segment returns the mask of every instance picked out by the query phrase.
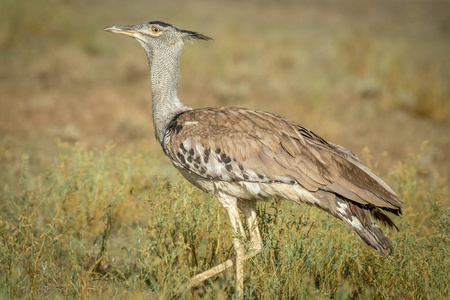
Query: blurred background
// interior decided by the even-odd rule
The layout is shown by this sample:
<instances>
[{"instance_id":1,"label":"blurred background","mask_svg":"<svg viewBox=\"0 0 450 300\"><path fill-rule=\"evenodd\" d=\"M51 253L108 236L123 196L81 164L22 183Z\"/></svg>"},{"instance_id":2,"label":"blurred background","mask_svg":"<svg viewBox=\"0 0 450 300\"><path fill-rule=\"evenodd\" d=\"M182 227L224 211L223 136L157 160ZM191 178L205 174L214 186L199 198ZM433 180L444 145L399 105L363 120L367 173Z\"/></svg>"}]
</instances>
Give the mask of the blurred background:
<instances>
[{"instance_id":1,"label":"blurred background","mask_svg":"<svg viewBox=\"0 0 450 300\"><path fill-rule=\"evenodd\" d=\"M181 62L180 99L190 106L241 106L261 109L285 116L309 128L330 141L343 145L360 155L367 146L382 170L388 168L411 153L417 153L426 140L427 146L421 157L422 163L443 176L449 176L450 142L450 108L449 89L450 67L450 1L355 1L177 1L79 1L64 0L28 1L1 0L0 37L0 132L3 161L14 160L24 154L30 155L30 164L36 171L46 167L54 152L56 139L71 143L82 143L92 147L100 147L110 143L120 147L132 148L144 141L162 157L154 138L150 107L151 99L149 75L144 52L132 39L103 32L103 28L110 25L137 24L152 20L161 20L185 29L198 31L214 38L214 42L198 42L186 45ZM168 160L162 158L162 165L168 165Z\"/></svg>"},{"instance_id":2,"label":"blurred background","mask_svg":"<svg viewBox=\"0 0 450 300\"><path fill-rule=\"evenodd\" d=\"M0 298L119 298L166 299L191 276L231 256L233 252L227 215L217 202L182 180L154 139L149 72L144 52L135 40L103 31L106 26L137 24L153 20L163 21L213 37L215 41L187 43L181 58L180 99L192 107L219 106L241 106L273 112L302 124L327 140L348 147L394 188L405 202L404 216L393 218L401 231L384 230L397 249L393 257L381 258L336 219L316 209L275 200L260 204L258 217L266 248L247 268L246 296L259 299L446 299L450 293L449 272L450 201L448 183L450 169L450 1L422 0L211 1L201 0L172 1L0 0ZM185 299L229 299L235 290L231 271L190 292Z\"/></svg>"}]
</instances>

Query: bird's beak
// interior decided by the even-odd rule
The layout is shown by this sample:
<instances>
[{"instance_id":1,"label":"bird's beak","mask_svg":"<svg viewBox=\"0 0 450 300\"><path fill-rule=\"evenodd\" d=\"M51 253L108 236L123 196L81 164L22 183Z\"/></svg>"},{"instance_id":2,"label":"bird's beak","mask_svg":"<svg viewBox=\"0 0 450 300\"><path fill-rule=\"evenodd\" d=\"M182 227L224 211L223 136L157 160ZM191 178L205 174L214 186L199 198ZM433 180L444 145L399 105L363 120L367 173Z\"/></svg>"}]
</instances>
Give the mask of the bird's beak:
<instances>
[{"instance_id":1,"label":"bird's beak","mask_svg":"<svg viewBox=\"0 0 450 300\"><path fill-rule=\"evenodd\" d=\"M108 31L113 33L117 33L130 36L132 37L136 37L136 35L140 32L133 27L135 26L110 26L103 29L106 31Z\"/></svg>"}]
</instances>

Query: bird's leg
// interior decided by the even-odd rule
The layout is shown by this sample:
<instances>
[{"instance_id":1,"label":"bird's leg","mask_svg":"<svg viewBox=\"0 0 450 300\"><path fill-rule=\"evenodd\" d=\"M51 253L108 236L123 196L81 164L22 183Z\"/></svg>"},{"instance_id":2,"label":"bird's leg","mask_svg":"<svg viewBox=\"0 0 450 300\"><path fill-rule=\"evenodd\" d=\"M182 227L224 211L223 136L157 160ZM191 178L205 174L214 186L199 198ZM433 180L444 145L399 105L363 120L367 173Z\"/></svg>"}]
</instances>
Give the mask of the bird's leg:
<instances>
[{"instance_id":1,"label":"bird's leg","mask_svg":"<svg viewBox=\"0 0 450 300\"><path fill-rule=\"evenodd\" d=\"M245 254L245 259L248 259L256 255L261 252L263 245L261 236L258 228L257 219L257 200L238 200L237 205L244 215L246 219L248 228L250 233L251 243L250 250Z\"/></svg>"},{"instance_id":2,"label":"bird's leg","mask_svg":"<svg viewBox=\"0 0 450 300\"><path fill-rule=\"evenodd\" d=\"M248 253L243 246L242 238L238 237L234 237L233 242L236 252L236 291L241 300L243 297L244 261L258 254L262 249L262 241L257 224L257 219L256 200L251 201L249 200L238 200L237 204L239 208L243 213L246 219L251 239L251 245ZM236 222L240 228L243 228L238 213L230 210L228 210L232 223L235 216Z\"/></svg>"},{"instance_id":3,"label":"bird's leg","mask_svg":"<svg viewBox=\"0 0 450 300\"><path fill-rule=\"evenodd\" d=\"M242 259L239 259L240 265L236 265L237 285L237 291L242 298L243 295L243 262L261 252L263 245L257 224L257 219L256 200L250 201L239 200L237 203L238 207L243 213L246 219L250 234L251 244L249 251L246 254L242 244L240 243L240 251L236 250L237 256L242 255ZM187 287L189 288L208 279L213 276L222 272L229 268L233 267L236 263L237 257L235 256L214 267L191 278ZM235 235L233 242L234 247L236 243L235 240L238 239L237 243L239 243L245 235L237 210L234 206L233 208L227 208ZM239 284L242 288L239 290Z\"/></svg>"},{"instance_id":4,"label":"bird's leg","mask_svg":"<svg viewBox=\"0 0 450 300\"><path fill-rule=\"evenodd\" d=\"M188 289L224 271L229 268L233 267L236 263L236 256L233 256L233 257L218 265L208 270L196 275L191 278L190 279L188 284L186 288Z\"/></svg>"},{"instance_id":5,"label":"bird's leg","mask_svg":"<svg viewBox=\"0 0 450 300\"><path fill-rule=\"evenodd\" d=\"M227 207L227 211L233 228L233 245L235 249L236 253L236 293L240 296L238 297L243 297L243 278L244 270L245 250L243 241L245 240L245 232L242 224L240 218L238 210L236 206Z\"/></svg>"},{"instance_id":6,"label":"bird's leg","mask_svg":"<svg viewBox=\"0 0 450 300\"><path fill-rule=\"evenodd\" d=\"M190 279L187 287L185 288L190 288L201 282L202 282L232 267L236 264L237 285L241 287L239 293L242 296L243 280L243 262L246 258L245 257L245 251L242 240L245 240L245 232L239 216L237 206L233 205L234 206L226 207L233 229L233 245L237 255L216 266L208 270L194 276Z\"/></svg>"}]
</instances>

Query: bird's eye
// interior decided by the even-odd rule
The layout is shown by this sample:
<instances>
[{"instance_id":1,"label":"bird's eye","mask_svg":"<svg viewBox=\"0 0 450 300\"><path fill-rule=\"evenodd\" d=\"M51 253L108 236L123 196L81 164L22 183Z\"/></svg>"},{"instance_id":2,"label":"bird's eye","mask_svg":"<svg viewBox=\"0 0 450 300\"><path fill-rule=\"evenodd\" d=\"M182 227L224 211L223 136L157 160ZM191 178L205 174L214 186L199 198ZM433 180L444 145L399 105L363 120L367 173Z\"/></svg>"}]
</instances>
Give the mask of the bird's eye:
<instances>
[{"instance_id":1,"label":"bird's eye","mask_svg":"<svg viewBox=\"0 0 450 300\"><path fill-rule=\"evenodd\" d=\"M156 27L152 27L151 30L151 32L155 34L160 32L160 29Z\"/></svg>"}]
</instances>

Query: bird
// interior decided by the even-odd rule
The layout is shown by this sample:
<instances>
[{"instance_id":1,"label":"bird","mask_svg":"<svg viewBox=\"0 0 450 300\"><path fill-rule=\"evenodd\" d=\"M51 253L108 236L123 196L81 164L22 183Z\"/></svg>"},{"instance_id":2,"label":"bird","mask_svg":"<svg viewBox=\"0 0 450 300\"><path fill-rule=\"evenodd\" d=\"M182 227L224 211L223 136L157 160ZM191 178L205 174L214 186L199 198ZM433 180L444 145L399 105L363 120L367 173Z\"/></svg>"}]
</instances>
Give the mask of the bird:
<instances>
[{"instance_id":1,"label":"bird","mask_svg":"<svg viewBox=\"0 0 450 300\"><path fill-rule=\"evenodd\" d=\"M383 254L391 254L394 247L378 226L377 221L389 227L397 227L385 212L401 215L403 203L393 189L363 164L353 152L339 145L328 142L317 134L297 123L281 116L259 110L235 107L214 107L192 108L181 102L178 96L179 68L180 56L187 41L202 40L207 41L211 38L195 31L185 30L161 21L151 21L138 25L116 26L105 27L106 31L132 37L139 42L146 54L150 70L153 120L156 139L177 170L193 185L215 197L227 212L233 232L232 242L236 255L222 263L191 278L187 287L192 287L234 266L236 271L236 292L241 299L244 294L244 262L261 252L263 244L257 221L257 201L266 201L274 197L286 199L298 204L305 203L319 208L344 222L365 242ZM248 226L245 230L240 217L239 210L243 215ZM244 247L244 239L249 241L250 246Z\"/></svg>"}]
</instances>

